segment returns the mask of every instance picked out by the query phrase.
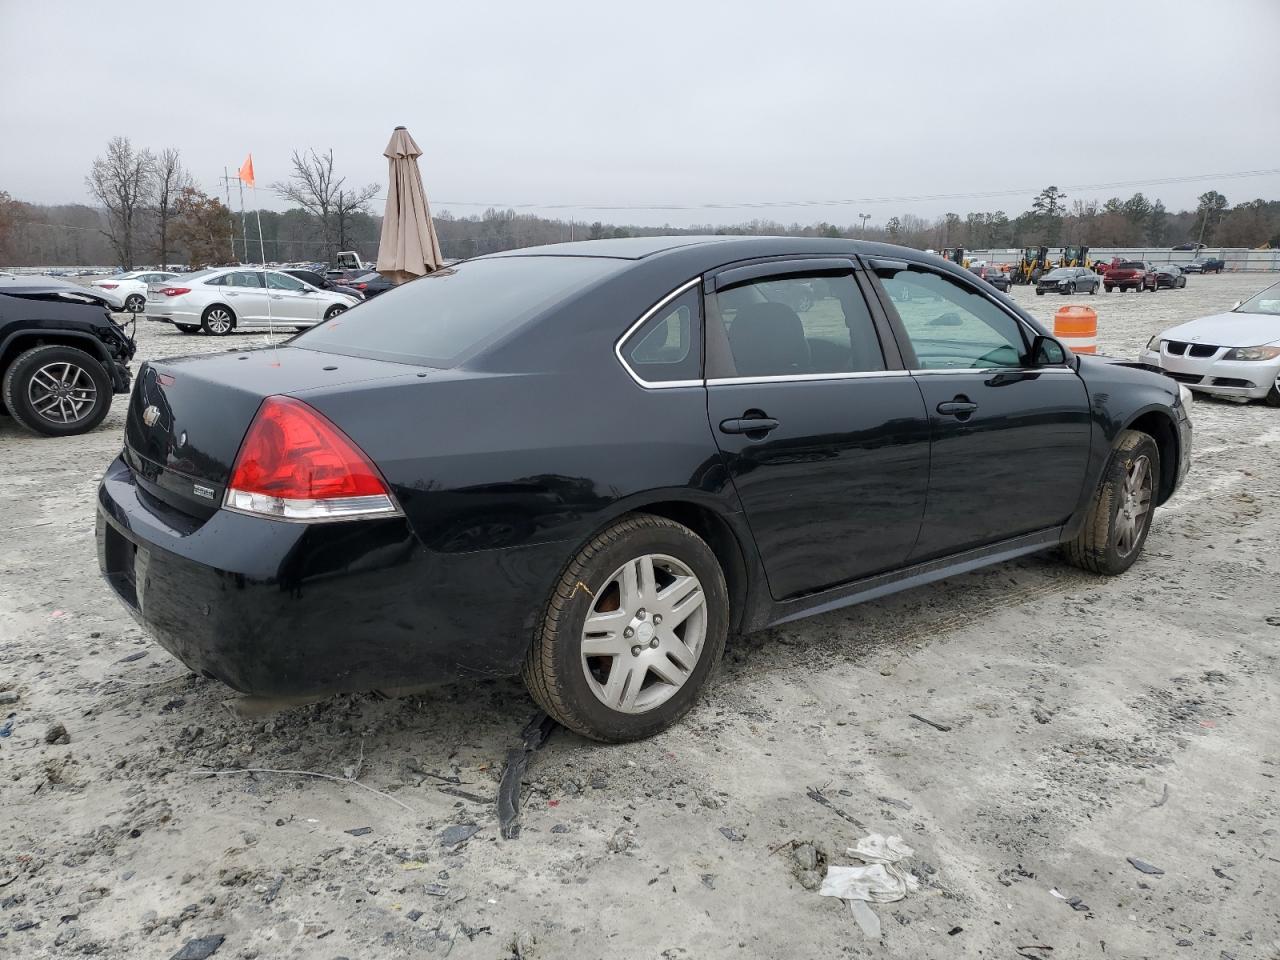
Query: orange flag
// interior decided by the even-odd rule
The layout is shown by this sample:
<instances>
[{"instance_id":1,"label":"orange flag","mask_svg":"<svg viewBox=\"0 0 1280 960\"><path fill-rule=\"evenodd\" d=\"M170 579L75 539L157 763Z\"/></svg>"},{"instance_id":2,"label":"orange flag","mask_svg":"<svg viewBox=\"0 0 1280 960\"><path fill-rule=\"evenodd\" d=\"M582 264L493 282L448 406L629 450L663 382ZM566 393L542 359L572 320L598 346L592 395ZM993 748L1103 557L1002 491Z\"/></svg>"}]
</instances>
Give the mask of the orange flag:
<instances>
[{"instance_id":1,"label":"orange flag","mask_svg":"<svg viewBox=\"0 0 1280 960\"><path fill-rule=\"evenodd\" d=\"M252 154L250 153L239 171L239 179L245 184L251 187L255 187L255 181Z\"/></svg>"}]
</instances>

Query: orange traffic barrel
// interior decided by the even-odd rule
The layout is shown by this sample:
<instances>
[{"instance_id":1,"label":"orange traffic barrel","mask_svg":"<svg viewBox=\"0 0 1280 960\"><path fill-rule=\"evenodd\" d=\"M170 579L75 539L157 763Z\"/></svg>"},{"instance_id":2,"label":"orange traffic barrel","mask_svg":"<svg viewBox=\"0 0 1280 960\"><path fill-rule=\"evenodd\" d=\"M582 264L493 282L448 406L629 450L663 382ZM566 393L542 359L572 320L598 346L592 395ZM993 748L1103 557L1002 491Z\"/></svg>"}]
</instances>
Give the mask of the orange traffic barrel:
<instances>
[{"instance_id":1,"label":"orange traffic barrel","mask_svg":"<svg viewBox=\"0 0 1280 960\"><path fill-rule=\"evenodd\" d=\"M1093 309L1083 306L1065 306L1056 311L1054 323L1054 336L1068 349L1077 354L1097 354L1097 314Z\"/></svg>"}]
</instances>

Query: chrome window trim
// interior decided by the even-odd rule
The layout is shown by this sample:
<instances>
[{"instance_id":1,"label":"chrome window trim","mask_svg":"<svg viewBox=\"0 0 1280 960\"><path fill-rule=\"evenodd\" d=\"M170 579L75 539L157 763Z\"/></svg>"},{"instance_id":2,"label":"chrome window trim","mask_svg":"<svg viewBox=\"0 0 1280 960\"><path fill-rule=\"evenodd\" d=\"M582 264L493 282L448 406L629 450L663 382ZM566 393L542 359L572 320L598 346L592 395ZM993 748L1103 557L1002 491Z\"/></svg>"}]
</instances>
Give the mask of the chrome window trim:
<instances>
[{"instance_id":1,"label":"chrome window trim","mask_svg":"<svg viewBox=\"0 0 1280 960\"><path fill-rule=\"evenodd\" d=\"M863 371L832 373L735 377L707 379L706 383L708 387L719 385L735 385L783 382L802 382L836 380L863 379L910 376L910 370L893 370Z\"/></svg>"},{"instance_id":2,"label":"chrome window trim","mask_svg":"<svg viewBox=\"0 0 1280 960\"><path fill-rule=\"evenodd\" d=\"M621 348L632 335L666 305L693 287L700 284L704 278L700 275L686 282L665 296L646 312L621 335L615 343L614 353L622 367L639 386L646 389L663 389L705 385L705 379L654 382L645 380L630 366L622 353ZM699 350L704 349L700 343Z\"/></svg>"},{"instance_id":3,"label":"chrome window trim","mask_svg":"<svg viewBox=\"0 0 1280 960\"><path fill-rule=\"evenodd\" d=\"M914 376L922 376L992 374L1014 372L1042 374L1047 373L1068 373L1073 375L1077 372L1068 366L1054 366L1046 367L1015 367L1007 366L1003 367L943 368L934 368L914 369L907 372Z\"/></svg>"}]
</instances>

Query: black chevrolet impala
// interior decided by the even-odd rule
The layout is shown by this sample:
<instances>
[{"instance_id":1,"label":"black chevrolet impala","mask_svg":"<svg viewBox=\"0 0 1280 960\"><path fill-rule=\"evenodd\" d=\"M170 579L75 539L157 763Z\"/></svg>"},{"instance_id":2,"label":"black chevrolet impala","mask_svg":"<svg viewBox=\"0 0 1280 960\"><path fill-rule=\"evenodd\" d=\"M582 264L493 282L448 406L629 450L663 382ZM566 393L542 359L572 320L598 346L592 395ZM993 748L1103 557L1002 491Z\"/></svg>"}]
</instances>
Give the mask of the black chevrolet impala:
<instances>
[{"instance_id":1,"label":"black chevrolet impala","mask_svg":"<svg viewBox=\"0 0 1280 960\"><path fill-rule=\"evenodd\" d=\"M687 712L715 667L728 635L767 627L1059 545L1069 561L1103 575L1124 572L1141 553L1154 509L1172 494L1189 466L1191 427L1177 383L1140 366L1069 354L1015 304L951 263L910 249L832 239L681 237L610 240L519 250L463 262L393 290L277 347L155 362L142 367L130 402L123 450L100 484L97 535L101 568L117 595L160 642L192 668L249 695L305 697L521 673L535 699L566 726L604 741L651 735Z\"/></svg>"}]
</instances>

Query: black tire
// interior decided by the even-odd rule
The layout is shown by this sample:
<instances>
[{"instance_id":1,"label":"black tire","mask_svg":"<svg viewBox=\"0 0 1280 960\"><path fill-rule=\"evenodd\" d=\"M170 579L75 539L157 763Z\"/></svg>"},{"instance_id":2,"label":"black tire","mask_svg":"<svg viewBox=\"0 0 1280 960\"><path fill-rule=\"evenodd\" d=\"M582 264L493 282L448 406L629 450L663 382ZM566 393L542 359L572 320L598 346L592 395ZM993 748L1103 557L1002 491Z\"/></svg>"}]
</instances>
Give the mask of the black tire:
<instances>
[{"instance_id":1,"label":"black tire","mask_svg":"<svg viewBox=\"0 0 1280 960\"><path fill-rule=\"evenodd\" d=\"M1045 291L1041 290L1043 289L1037 288L1035 292L1037 296L1043 296Z\"/></svg>"},{"instance_id":2,"label":"black tire","mask_svg":"<svg viewBox=\"0 0 1280 960\"><path fill-rule=\"evenodd\" d=\"M236 318L234 312L228 307L222 304L213 304L206 308L201 318L201 327L205 333L215 336L226 336L236 327Z\"/></svg>"},{"instance_id":3,"label":"black tire","mask_svg":"<svg viewBox=\"0 0 1280 960\"><path fill-rule=\"evenodd\" d=\"M335 304L326 311L324 315L324 320L329 320L345 312L349 308L340 304Z\"/></svg>"},{"instance_id":4,"label":"black tire","mask_svg":"<svg viewBox=\"0 0 1280 960\"><path fill-rule=\"evenodd\" d=\"M1073 281L1070 286L1069 290L1063 291L1063 295L1075 295L1077 292L1077 288L1075 282Z\"/></svg>"},{"instance_id":5,"label":"black tire","mask_svg":"<svg viewBox=\"0 0 1280 960\"><path fill-rule=\"evenodd\" d=\"M567 565L547 604L522 669L523 679L534 699L555 719L578 734L604 742L626 742L650 737L679 720L691 708L722 655L728 626L728 596L723 573L715 556L707 544L687 527L666 518L638 513L618 521L595 536ZM633 559L656 553L675 559L696 576L703 590L706 634L695 667L684 682L666 701L644 712L628 713L608 707L592 690L582 658L583 628L589 612L602 612L614 574ZM625 658L620 657L612 662L603 682Z\"/></svg>"},{"instance_id":6,"label":"black tire","mask_svg":"<svg viewBox=\"0 0 1280 960\"><path fill-rule=\"evenodd\" d=\"M145 296L134 293L125 298L125 312L138 313L145 311L146 300Z\"/></svg>"},{"instance_id":7,"label":"black tire","mask_svg":"<svg viewBox=\"0 0 1280 960\"><path fill-rule=\"evenodd\" d=\"M1113 292L1114 287L1109 285L1104 285L1104 289L1107 294Z\"/></svg>"},{"instance_id":8,"label":"black tire","mask_svg":"<svg viewBox=\"0 0 1280 960\"><path fill-rule=\"evenodd\" d=\"M1118 438L1099 485L1088 508L1082 528L1075 539L1064 545L1066 557L1074 566L1104 575L1117 575L1129 569L1141 554L1153 517L1160 474L1160 456L1158 447L1150 435L1134 430L1123 430ZM1120 543L1122 528L1117 522L1126 503L1126 489L1130 476L1144 456L1147 460L1148 496L1145 513L1138 518L1137 531L1124 553Z\"/></svg>"},{"instance_id":9,"label":"black tire","mask_svg":"<svg viewBox=\"0 0 1280 960\"><path fill-rule=\"evenodd\" d=\"M1280 407L1280 380L1273 383L1264 400L1267 405L1273 407Z\"/></svg>"},{"instance_id":10,"label":"black tire","mask_svg":"<svg viewBox=\"0 0 1280 960\"><path fill-rule=\"evenodd\" d=\"M182 334L194 334L199 332L201 328L200 326L187 324L175 324L175 326Z\"/></svg>"},{"instance_id":11,"label":"black tire","mask_svg":"<svg viewBox=\"0 0 1280 960\"><path fill-rule=\"evenodd\" d=\"M113 385L107 372L97 358L77 348L58 345L45 345L30 349L19 355L7 369L1 386L5 405L15 421L30 431L45 436L69 436L85 433L97 427L105 417L111 405ZM41 370L50 365L68 364L67 373L54 373L59 380L83 385L68 398L68 404L79 402L89 394L88 384L92 384L92 401L68 423L41 412L37 407L40 397L32 398L33 390L32 381ZM34 386L34 393L40 393L40 382ZM58 405L70 415L71 407Z\"/></svg>"},{"instance_id":12,"label":"black tire","mask_svg":"<svg viewBox=\"0 0 1280 960\"><path fill-rule=\"evenodd\" d=\"M1089 295L1092 296L1097 294L1099 284L1095 281L1091 286L1089 291Z\"/></svg>"}]
</instances>

